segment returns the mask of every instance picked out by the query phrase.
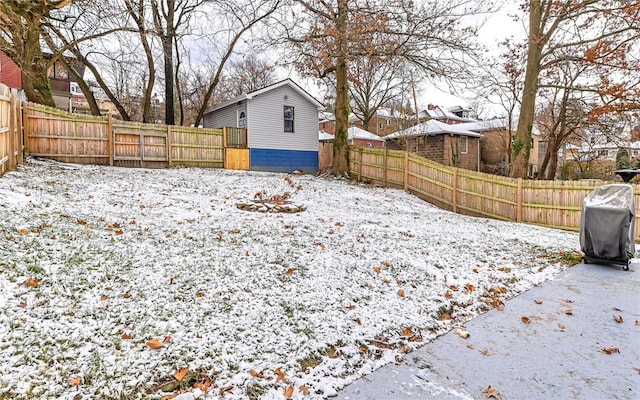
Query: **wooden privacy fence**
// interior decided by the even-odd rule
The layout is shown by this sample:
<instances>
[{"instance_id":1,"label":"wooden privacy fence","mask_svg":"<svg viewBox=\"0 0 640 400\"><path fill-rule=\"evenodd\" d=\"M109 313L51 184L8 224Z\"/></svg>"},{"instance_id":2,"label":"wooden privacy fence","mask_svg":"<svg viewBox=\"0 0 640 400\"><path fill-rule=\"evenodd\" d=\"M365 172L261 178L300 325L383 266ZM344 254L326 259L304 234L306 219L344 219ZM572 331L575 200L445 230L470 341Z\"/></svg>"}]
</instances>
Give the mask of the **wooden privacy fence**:
<instances>
[{"instance_id":1,"label":"wooden privacy fence","mask_svg":"<svg viewBox=\"0 0 640 400\"><path fill-rule=\"evenodd\" d=\"M361 181L367 181L389 187L401 188L435 205L455 212L510 221L529 223L567 230L579 230L583 199L603 182L585 181L545 181L516 179L445 166L411 153L400 151L359 147L350 147L350 167L352 175ZM635 240L640 242L640 185L632 185L634 189L634 198L636 207Z\"/></svg>"},{"instance_id":2,"label":"wooden privacy fence","mask_svg":"<svg viewBox=\"0 0 640 400\"><path fill-rule=\"evenodd\" d=\"M208 129L149 124L116 120L111 117L99 117L71 114L57 109L29 103L23 103L25 149L28 155L50 158L58 161L83 164L97 164L130 167L155 167L178 166L223 168L223 133L222 129Z\"/></svg>"},{"instance_id":3,"label":"wooden privacy fence","mask_svg":"<svg viewBox=\"0 0 640 400\"><path fill-rule=\"evenodd\" d=\"M12 89L0 83L0 176L7 171L16 169L17 165L23 163L22 115L20 111L20 101L17 89Z\"/></svg>"}]
</instances>

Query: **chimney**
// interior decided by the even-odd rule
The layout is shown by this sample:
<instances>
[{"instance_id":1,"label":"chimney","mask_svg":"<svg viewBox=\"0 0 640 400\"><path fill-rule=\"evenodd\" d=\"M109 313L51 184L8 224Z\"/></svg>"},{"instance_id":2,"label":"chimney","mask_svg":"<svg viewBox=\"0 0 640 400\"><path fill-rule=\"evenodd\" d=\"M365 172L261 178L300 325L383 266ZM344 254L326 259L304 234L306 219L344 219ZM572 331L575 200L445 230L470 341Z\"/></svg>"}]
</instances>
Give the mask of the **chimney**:
<instances>
[{"instance_id":1,"label":"chimney","mask_svg":"<svg viewBox=\"0 0 640 400\"><path fill-rule=\"evenodd\" d=\"M435 105L431 104L428 104L427 109L429 110L433 110L435 109Z\"/></svg>"}]
</instances>

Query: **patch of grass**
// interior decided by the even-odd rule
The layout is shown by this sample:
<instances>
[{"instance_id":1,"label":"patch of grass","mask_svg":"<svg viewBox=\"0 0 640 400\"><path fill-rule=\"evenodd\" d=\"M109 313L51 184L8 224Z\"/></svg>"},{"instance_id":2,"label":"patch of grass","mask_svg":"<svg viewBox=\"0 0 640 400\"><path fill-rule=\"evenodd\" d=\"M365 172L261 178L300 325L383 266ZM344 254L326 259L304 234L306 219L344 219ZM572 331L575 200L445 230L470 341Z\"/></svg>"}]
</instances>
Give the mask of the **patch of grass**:
<instances>
[{"instance_id":1,"label":"patch of grass","mask_svg":"<svg viewBox=\"0 0 640 400\"><path fill-rule=\"evenodd\" d=\"M300 367L303 372L307 373L312 369L321 364L322 360L321 356L317 354L312 354L300 360L298 360Z\"/></svg>"},{"instance_id":2,"label":"patch of grass","mask_svg":"<svg viewBox=\"0 0 640 400\"><path fill-rule=\"evenodd\" d=\"M267 387L257 382L252 382L248 384L246 388L245 393L250 400L256 400L260 398L267 393L268 390Z\"/></svg>"},{"instance_id":3,"label":"patch of grass","mask_svg":"<svg viewBox=\"0 0 640 400\"><path fill-rule=\"evenodd\" d=\"M582 262L582 258L583 258L581 253L574 251L568 251L566 252L562 252L560 258L560 262L564 265L569 266L573 266L578 264Z\"/></svg>"}]
</instances>

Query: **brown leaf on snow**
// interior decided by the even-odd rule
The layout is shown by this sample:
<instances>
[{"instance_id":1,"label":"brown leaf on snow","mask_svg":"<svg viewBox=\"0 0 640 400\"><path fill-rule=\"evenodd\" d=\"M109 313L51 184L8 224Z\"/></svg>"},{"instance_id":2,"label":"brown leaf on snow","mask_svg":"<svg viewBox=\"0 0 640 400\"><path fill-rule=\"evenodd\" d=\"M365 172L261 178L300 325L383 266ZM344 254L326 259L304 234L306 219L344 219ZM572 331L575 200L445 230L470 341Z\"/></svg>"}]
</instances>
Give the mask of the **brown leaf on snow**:
<instances>
[{"instance_id":1,"label":"brown leaf on snow","mask_svg":"<svg viewBox=\"0 0 640 400\"><path fill-rule=\"evenodd\" d=\"M561 330L563 330L567 327L566 326L562 324L558 324L558 328Z\"/></svg>"},{"instance_id":2,"label":"brown leaf on snow","mask_svg":"<svg viewBox=\"0 0 640 400\"><path fill-rule=\"evenodd\" d=\"M525 316L524 315L521 319L523 323L528 324L530 324L531 320L529 317Z\"/></svg>"},{"instance_id":3,"label":"brown leaf on snow","mask_svg":"<svg viewBox=\"0 0 640 400\"><path fill-rule=\"evenodd\" d=\"M534 301L536 304L543 304L543 300L537 299Z\"/></svg>"},{"instance_id":4,"label":"brown leaf on snow","mask_svg":"<svg viewBox=\"0 0 640 400\"><path fill-rule=\"evenodd\" d=\"M466 347L470 349L474 349L474 345L472 343L468 343Z\"/></svg>"},{"instance_id":5,"label":"brown leaf on snow","mask_svg":"<svg viewBox=\"0 0 640 400\"><path fill-rule=\"evenodd\" d=\"M479 350L479 353L484 356L489 356L491 353L488 348L487 350L485 347L485 349Z\"/></svg>"},{"instance_id":6,"label":"brown leaf on snow","mask_svg":"<svg viewBox=\"0 0 640 400\"><path fill-rule=\"evenodd\" d=\"M565 314L568 315L573 315L573 310L571 308L567 308L566 310L565 308Z\"/></svg>"},{"instance_id":7,"label":"brown leaf on snow","mask_svg":"<svg viewBox=\"0 0 640 400\"><path fill-rule=\"evenodd\" d=\"M68 381L68 385L71 386L79 386L81 383L81 378L77 376Z\"/></svg>"},{"instance_id":8,"label":"brown leaf on snow","mask_svg":"<svg viewBox=\"0 0 640 400\"><path fill-rule=\"evenodd\" d=\"M635 321L636 326L640 326L640 321L638 320Z\"/></svg>"},{"instance_id":9,"label":"brown leaf on snow","mask_svg":"<svg viewBox=\"0 0 640 400\"><path fill-rule=\"evenodd\" d=\"M444 296L447 299L451 299L453 296L450 291L447 291Z\"/></svg>"},{"instance_id":10,"label":"brown leaf on snow","mask_svg":"<svg viewBox=\"0 0 640 400\"><path fill-rule=\"evenodd\" d=\"M176 371L173 375L174 378L179 381L182 381L189 371L189 369L190 368L186 367Z\"/></svg>"},{"instance_id":11,"label":"brown leaf on snow","mask_svg":"<svg viewBox=\"0 0 640 400\"><path fill-rule=\"evenodd\" d=\"M458 291L458 289L456 285L450 285L449 288L452 291Z\"/></svg>"},{"instance_id":12,"label":"brown leaf on snow","mask_svg":"<svg viewBox=\"0 0 640 400\"><path fill-rule=\"evenodd\" d=\"M492 398L497 399L499 400L500 398L499 392L494 388L490 387L492 386L490 384L485 390L483 393L485 394L485 398L488 399Z\"/></svg>"},{"instance_id":13,"label":"brown leaf on snow","mask_svg":"<svg viewBox=\"0 0 640 400\"><path fill-rule=\"evenodd\" d=\"M109 297L105 294L103 294L100 296L100 300L102 301L106 301L108 298Z\"/></svg>"},{"instance_id":14,"label":"brown leaf on snow","mask_svg":"<svg viewBox=\"0 0 640 400\"><path fill-rule=\"evenodd\" d=\"M290 398L293 396L294 390L294 386L291 384L285 389L283 395L284 393L285 398Z\"/></svg>"},{"instance_id":15,"label":"brown leaf on snow","mask_svg":"<svg viewBox=\"0 0 640 400\"><path fill-rule=\"evenodd\" d=\"M304 395L308 395L310 392L309 388L305 385L303 385L299 387L299 391Z\"/></svg>"},{"instance_id":16,"label":"brown leaf on snow","mask_svg":"<svg viewBox=\"0 0 640 400\"><path fill-rule=\"evenodd\" d=\"M129 340L133 338L133 335L128 333L123 333L121 336L121 338L125 340Z\"/></svg>"},{"instance_id":17,"label":"brown leaf on snow","mask_svg":"<svg viewBox=\"0 0 640 400\"><path fill-rule=\"evenodd\" d=\"M205 393L207 393L208 392L212 382L210 378L207 377L204 381L199 381L195 383L193 387L196 389L198 389Z\"/></svg>"},{"instance_id":18,"label":"brown leaf on snow","mask_svg":"<svg viewBox=\"0 0 640 400\"><path fill-rule=\"evenodd\" d=\"M39 282L37 279L31 278L24 282L24 284L25 286L30 287L37 287L39 286Z\"/></svg>"},{"instance_id":19,"label":"brown leaf on snow","mask_svg":"<svg viewBox=\"0 0 640 400\"><path fill-rule=\"evenodd\" d=\"M294 271L292 268L288 268L286 272L284 273L287 275L292 275Z\"/></svg>"},{"instance_id":20,"label":"brown leaf on snow","mask_svg":"<svg viewBox=\"0 0 640 400\"><path fill-rule=\"evenodd\" d=\"M274 372L277 376L276 378L276 382L286 382L286 379L285 374L281 369L281 367L277 367Z\"/></svg>"},{"instance_id":21,"label":"brown leaf on snow","mask_svg":"<svg viewBox=\"0 0 640 400\"><path fill-rule=\"evenodd\" d=\"M152 339L148 341L147 342L147 346L153 349L159 349L165 346L158 340L156 339Z\"/></svg>"},{"instance_id":22,"label":"brown leaf on snow","mask_svg":"<svg viewBox=\"0 0 640 400\"><path fill-rule=\"evenodd\" d=\"M609 348L603 348L601 351L606 354L609 354L620 353L620 352L619 348L611 347Z\"/></svg>"},{"instance_id":23,"label":"brown leaf on snow","mask_svg":"<svg viewBox=\"0 0 640 400\"><path fill-rule=\"evenodd\" d=\"M249 372L252 377L255 377L260 379L264 379L264 375L261 373L255 370L250 370Z\"/></svg>"},{"instance_id":24,"label":"brown leaf on snow","mask_svg":"<svg viewBox=\"0 0 640 400\"><path fill-rule=\"evenodd\" d=\"M374 266L374 270L376 273L380 273L381 272L381 268L380 266L376 266L375 268Z\"/></svg>"},{"instance_id":25,"label":"brown leaf on snow","mask_svg":"<svg viewBox=\"0 0 640 400\"><path fill-rule=\"evenodd\" d=\"M622 312L622 310L617 307L613 307L612 309L613 311Z\"/></svg>"},{"instance_id":26,"label":"brown leaf on snow","mask_svg":"<svg viewBox=\"0 0 640 400\"><path fill-rule=\"evenodd\" d=\"M173 342L173 340L172 336L168 335L164 337L163 342L164 343L169 343Z\"/></svg>"},{"instance_id":27,"label":"brown leaf on snow","mask_svg":"<svg viewBox=\"0 0 640 400\"><path fill-rule=\"evenodd\" d=\"M404 289L399 289L397 293L399 295L397 296L404 297L405 297L405 293Z\"/></svg>"},{"instance_id":28,"label":"brown leaf on snow","mask_svg":"<svg viewBox=\"0 0 640 400\"><path fill-rule=\"evenodd\" d=\"M469 332L464 330L460 328L458 328L454 333L464 339L465 339L469 338L470 334Z\"/></svg>"},{"instance_id":29,"label":"brown leaf on snow","mask_svg":"<svg viewBox=\"0 0 640 400\"><path fill-rule=\"evenodd\" d=\"M25 236L23 235L27 235L31 232L27 229L23 229L25 228L19 230L19 234Z\"/></svg>"},{"instance_id":30,"label":"brown leaf on snow","mask_svg":"<svg viewBox=\"0 0 640 400\"><path fill-rule=\"evenodd\" d=\"M361 319L359 318L353 318L352 320L358 324L359 325L361 325Z\"/></svg>"},{"instance_id":31,"label":"brown leaf on snow","mask_svg":"<svg viewBox=\"0 0 640 400\"><path fill-rule=\"evenodd\" d=\"M387 278L383 278L382 281L383 283L388 284L390 283L390 280Z\"/></svg>"},{"instance_id":32,"label":"brown leaf on snow","mask_svg":"<svg viewBox=\"0 0 640 400\"><path fill-rule=\"evenodd\" d=\"M464 285L465 292L470 293L471 293L476 290L476 288L473 284L469 283L468 283Z\"/></svg>"},{"instance_id":33,"label":"brown leaf on snow","mask_svg":"<svg viewBox=\"0 0 640 400\"><path fill-rule=\"evenodd\" d=\"M618 323L623 323L624 321L622 316L618 315L616 316L614 316L614 320Z\"/></svg>"}]
</instances>

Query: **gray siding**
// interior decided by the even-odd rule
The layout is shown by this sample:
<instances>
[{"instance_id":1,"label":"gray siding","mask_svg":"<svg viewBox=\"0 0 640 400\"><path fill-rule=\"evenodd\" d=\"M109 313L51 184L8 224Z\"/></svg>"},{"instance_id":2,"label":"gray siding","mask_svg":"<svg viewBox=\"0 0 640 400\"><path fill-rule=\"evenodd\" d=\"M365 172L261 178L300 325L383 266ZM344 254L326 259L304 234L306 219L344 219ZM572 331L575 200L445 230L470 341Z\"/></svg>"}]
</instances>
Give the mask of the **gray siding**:
<instances>
[{"instance_id":1,"label":"gray siding","mask_svg":"<svg viewBox=\"0 0 640 400\"><path fill-rule=\"evenodd\" d=\"M237 126L237 116L239 111L245 111L246 114L247 107L246 100L239 104L235 103L226 107L204 115L203 126L206 128L212 128L235 127ZM249 115L247 115L247 124L249 120Z\"/></svg>"},{"instance_id":2,"label":"gray siding","mask_svg":"<svg viewBox=\"0 0 640 400\"><path fill-rule=\"evenodd\" d=\"M248 100L247 126L248 130L248 144L250 148L318 151L318 108L306 98L287 85L279 87L256 96ZM284 133L283 106L294 106L294 133Z\"/></svg>"}]
</instances>

